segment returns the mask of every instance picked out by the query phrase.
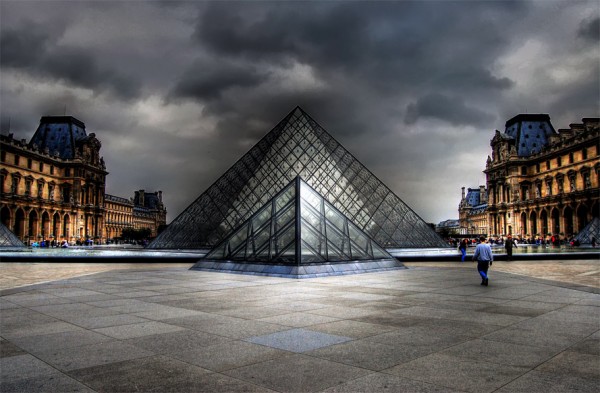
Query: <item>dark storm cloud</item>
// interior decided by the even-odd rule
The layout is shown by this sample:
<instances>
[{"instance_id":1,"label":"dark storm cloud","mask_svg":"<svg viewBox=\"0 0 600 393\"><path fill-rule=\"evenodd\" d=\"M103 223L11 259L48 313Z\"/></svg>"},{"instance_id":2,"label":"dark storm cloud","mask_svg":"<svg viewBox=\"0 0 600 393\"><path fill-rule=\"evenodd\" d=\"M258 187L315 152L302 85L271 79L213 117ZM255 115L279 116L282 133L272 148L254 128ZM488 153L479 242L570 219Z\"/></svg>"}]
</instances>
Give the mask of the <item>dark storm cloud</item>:
<instances>
[{"instance_id":1,"label":"dark storm cloud","mask_svg":"<svg viewBox=\"0 0 600 393\"><path fill-rule=\"evenodd\" d=\"M62 114L64 109L85 122L89 132L97 132L109 172L107 193L128 197L136 189L163 189L170 221L298 104L391 188L426 220L437 221L455 216L461 186L476 187L485 181L482 173L494 128L501 129L506 120L524 111L549 113L556 128L563 128L582 117L597 116L599 98L598 1L478 1L310 2L203 2L7 1L0 1L2 125L4 131L9 117L17 137L30 138L41 115Z\"/></svg>"},{"instance_id":2,"label":"dark storm cloud","mask_svg":"<svg viewBox=\"0 0 600 393\"><path fill-rule=\"evenodd\" d=\"M514 82L502 75L494 75L489 69L489 58L495 58L509 43L503 31L512 15L526 13L526 7L519 3L494 2L485 6L478 3L469 3L469 9L445 2L343 3L303 3L302 7L283 3L221 3L213 2L200 14L193 37L199 45L210 50L215 58L234 59L247 67L250 76L257 61L286 69L297 63L307 64L326 86L314 95L325 117L338 120L348 118L348 113L368 112L372 119L359 114L361 125L373 124L375 117L385 116L389 108L373 109L371 99L396 101L412 94L424 95L451 92L458 88L464 92L473 92L473 98L513 87ZM230 78L202 76L198 94L189 94L197 82L197 71L189 70L171 94L214 99L216 94L204 94L204 80L210 79L208 93L227 90ZM219 110L234 102L239 113L238 101L222 95L217 98L224 102L210 102L206 109L217 116L229 112ZM482 112L463 103L459 113L470 113L471 123L463 121L459 124L480 125L486 117ZM253 92L253 101L278 101L267 96L277 97L281 91ZM369 132L368 128L343 127L343 133ZM420 119L413 110L409 117L411 124ZM403 102L394 112L403 111L410 102ZM264 114L272 118L278 110ZM439 34L444 40L431 39ZM438 118L450 121L447 115ZM257 116L242 112L242 116ZM455 118L450 124L458 124Z\"/></svg>"},{"instance_id":3,"label":"dark storm cloud","mask_svg":"<svg viewBox=\"0 0 600 393\"><path fill-rule=\"evenodd\" d=\"M196 99L201 101L214 99L220 96L229 89L236 88L248 88L256 86L267 79L266 73L255 66L242 64L237 64L230 62L210 62L196 61L184 74L169 95L170 99L179 97Z\"/></svg>"},{"instance_id":4,"label":"dark storm cloud","mask_svg":"<svg viewBox=\"0 0 600 393\"><path fill-rule=\"evenodd\" d=\"M596 16L597 17L587 19L582 22L579 28L578 32L578 36L596 43L600 40L600 17Z\"/></svg>"},{"instance_id":5,"label":"dark storm cloud","mask_svg":"<svg viewBox=\"0 0 600 393\"><path fill-rule=\"evenodd\" d=\"M17 70L36 77L49 78L67 83L72 86L90 89L96 94L108 91L121 98L128 99L136 97L140 91L140 83L133 77L121 74L118 70L100 65L91 49L71 47L58 44L61 35L49 35L43 27L29 21L19 29L3 29L0 41L0 65L5 69Z\"/></svg>"},{"instance_id":6,"label":"dark storm cloud","mask_svg":"<svg viewBox=\"0 0 600 393\"><path fill-rule=\"evenodd\" d=\"M494 120L494 116L485 112L472 107L467 106L462 98L457 96L453 97L434 93L420 98L414 103L409 104L407 108L405 120L405 124L413 124L421 118L432 118L448 122L456 126L465 125L474 125L483 127L487 124Z\"/></svg>"},{"instance_id":7,"label":"dark storm cloud","mask_svg":"<svg viewBox=\"0 0 600 393\"><path fill-rule=\"evenodd\" d=\"M12 29L3 30L0 39L0 65L3 67L11 67L18 68L23 67L27 68L29 65L37 62L40 55L46 52L51 37L42 29L34 24L27 23L28 27L20 30Z\"/></svg>"}]
</instances>

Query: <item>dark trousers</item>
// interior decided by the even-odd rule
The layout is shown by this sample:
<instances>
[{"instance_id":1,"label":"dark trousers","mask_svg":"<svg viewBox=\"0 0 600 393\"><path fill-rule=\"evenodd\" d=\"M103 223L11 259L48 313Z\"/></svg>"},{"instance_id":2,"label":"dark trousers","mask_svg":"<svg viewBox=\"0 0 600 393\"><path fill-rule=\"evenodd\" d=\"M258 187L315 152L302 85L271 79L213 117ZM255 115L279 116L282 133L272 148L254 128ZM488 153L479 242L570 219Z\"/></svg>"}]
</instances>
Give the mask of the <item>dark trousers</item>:
<instances>
[{"instance_id":1,"label":"dark trousers","mask_svg":"<svg viewBox=\"0 0 600 393\"><path fill-rule=\"evenodd\" d=\"M506 247L507 259L508 261L512 260L512 258L513 252L512 247L508 247L507 249Z\"/></svg>"},{"instance_id":2,"label":"dark trousers","mask_svg":"<svg viewBox=\"0 0 600 393\"><path fill-rule=\"evenodd\" d=\"M482 279L486 279L488 278L487 274L489 267L489 261L478 261L477 267L478 271L482 278Z\"/></svg>"}]
</instances>

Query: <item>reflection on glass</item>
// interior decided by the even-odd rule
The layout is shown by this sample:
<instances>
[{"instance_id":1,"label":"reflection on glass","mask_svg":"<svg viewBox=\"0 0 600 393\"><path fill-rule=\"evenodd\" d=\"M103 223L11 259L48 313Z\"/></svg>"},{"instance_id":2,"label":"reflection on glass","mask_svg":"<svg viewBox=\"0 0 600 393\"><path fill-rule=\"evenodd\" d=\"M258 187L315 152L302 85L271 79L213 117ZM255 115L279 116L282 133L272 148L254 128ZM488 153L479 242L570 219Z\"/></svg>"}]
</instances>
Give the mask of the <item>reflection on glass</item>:
<instances>
[{"instance_id":1,"label":"reflection on glass","mask_svg":"<svg viewBox=\"0 0 600 393\"><path fill-rule=\"evenodd\" d=\"M157 248L200 248L213 247L225 239L241 224L253 217L251 232L274 220L270 215L279 216L294 197L295 189L288 190L289 194L284 196L260 216L255 216L277 193L288 185L298 174L323 197L356 224L358 228L380 244L398 247L431 246L444 247L443 241L394 194L324 130L301 110L297 110L280 123L210 187L152 243ZM307 201L321 215L321 210L316 204L321 197L307 196ZM382 217L390 220L390 224L383 224Z\"/></svg>"}]
</instances>

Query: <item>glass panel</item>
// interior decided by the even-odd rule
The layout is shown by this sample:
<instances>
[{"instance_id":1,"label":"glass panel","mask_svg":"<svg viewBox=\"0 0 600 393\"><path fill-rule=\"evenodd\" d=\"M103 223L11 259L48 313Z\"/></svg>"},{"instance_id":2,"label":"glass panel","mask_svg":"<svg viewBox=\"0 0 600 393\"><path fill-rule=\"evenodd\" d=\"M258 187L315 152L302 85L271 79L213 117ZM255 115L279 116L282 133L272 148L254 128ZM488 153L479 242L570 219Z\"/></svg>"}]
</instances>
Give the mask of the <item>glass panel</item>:
<instances>
[{"instance_id":1,"label":"glass panel","mask_svg":"<svg viewBox=\"0 0 600 393\"><path fill-rule=\"evenodd\" d=\"M359 246L361 250L366 250L368 241L367 237L358 230L353 224L349 223L348 226L350 239L357 245ZM352 248L353 253L354 252L354 248Z\"/></svg>"},{"instance_id":2,"label":"glass panel","mask_svg":"<svg viewBox=\"0 0 600 393\"><path fill-rule=\"evenodd\" d=\"M269 239L271 234L270 233L270 226L266 226L256 234L254 235L253 240L255 243L255 248L259 248L266 243Z\"/></svg>"},{"instance_id":3,"label":"glass panel","mask_svg":"<svg viewBox=\"0 0 600 393\"><path fill-rule=\"evenodd\" d=\"M295 193L295 187L291 186L279 196L277 197L275 201L275 205L276 213L277 213L285 206L291 201L293 200Z\"/></svg>"},{"instance_id":4,"label":"glass panel","mask_svg":"<svg viewBox=\"0 0 600 393\"><path fill-rule=\"evenodd\" d=\"M321 262L325 260L322 256L319 255L315 252L304 242L302 242L301 253L301 263Z\"/></svg>"},{"instance_id":5,"label":"glass panel","mask_svg":"<svg viewBox=\"0 0 600 393\"><path fill-rule=\"evenodd\" d=\"M350 258L344 255L340 250L336 248L334 244L329 241L329 239L328 238L327 245L327 260L330 261L340 261L349 260Z\"/></svg>"},{"instance_id":6,"label":"glass panel","mask_svg":"<svg viewBox=\"0 0 600 393\"><path fill-rule=\"evenodd\" d=\"M370 257L362 247L353 242L351 242L351 250L352 258L360 260L369 259Z\"/></svg>"},{"instance_id":7,"label":"glass panel","mask_svg":"<svg viewBox=\"0 0 600 393\"><path fill-rule=\"evenodd\" d=\"M321 212L321 202L322 198L317 194L306 184L303 181L301 184L301 189L300 193L301 197L311 205L317 212Z\"/></svg>"},{"instance_id":8,"label":"glass panel","mask_svg":"<svg viewBox=\"0 0 600 393\"><path fill-rule=\"evenodd\" d=\"M275 232L279 231L291 221L294 220L295 214L295 207L292 203L288 208L287 210L286 210L277 217L276 220Z\"/></svg>"},{"instance_id":9,"label":"glass panel","mask_svg":"<svg viewBox=\"0 0 600 393\"><path fill-rule=\"evenodd\" d=\"M322 224L322 219L306 201L302 200L301 205L301 217L313 227L316 231L321 232L323 231Z\"/></svg>"},{"instance_id":10,"label":"glass panel","mask_svg":"<svg viewBox=\"0 0 600 393\"><path fill-rule=\"evenodd\" d=\"M327 226L327 238L328 244L330 243L334 244L337 249L341 252L348 254L350 253L349 248L349 238L341 232L334 228L328 221Z\"/></svg>"},{"instance_id":11,"label":"glass panel","mask_svg":"<svg viewBox=\"0 0 600 393\"><path fill-rule=\"evenodd\" d=\"M346 220L344 218L341 214L331 207L327 205L325 207L325 216L329 222L335 226L339 231L343 232L344 230L344 224Z\"/></svg>"},{"instance_id":12,"label":"glass panel","mask_svg":"<svg viewBox=\"0 0 600 393\"><path fill-rule=\"evenodd\" d=\"M228 259L237 260L244 260L246 256L246 252L247 246L246 248L247 243L245 242L241 244L235 249L231 248L231 254Z\"/></svg>"},{"instance_id":13,"label":"glass panel","mask_svg":"<svg viewBox=\"0 0 600 393\"><path fill-rule=\"evenodd\" d=\"M256 256L257 260L264 261L269 261L270 259L270 249L268 241L267 243L264 248L263 248L257 252Z\"/></svg>"},{"instance_id":14,"label":"glass panel","mask_svg":"<svg viewBox=\"0 0 600 393\"><path fill-rule=\"evenodd\" d=\"M274 254L280 254L282 249L283 251L289 244L295 240L295 225L291 225L286 229L282 233L277 235L277 239L275 243L275 249Z\"/></svg>"},{"instance_id":15,"label":"glass panel","mask_svg":"<svg viewBox=\"0 0 600 393\"><path fill-rule=\"evenodd\" d=\"M270 204L264 208L256 215L252 221L252 226L255 231L264 225L270 219L271 215L271 204Z\"/></svg>"},{"instance_id":16,"label":"glass panel","mask_svg":"<svg viewBox=\"0 0 600 393\"><path fill-rule=\"evenodd\" d=\"M375 259L382 258L389 258L391 257L388 253L373 242L371 242L373 256Z\"/></svg>"},{"instance_id":17,"label":"glass panel","mask_svg":"<svg viewBox=\"0 0 600 393\"><path fill-rule=\"evenodd\" d=\"M324 236L316 232L309 227L303 225L301 236L302 241L311 246L316 252L325 255L325 240Z\"/></svg>"},{"instance_id":18,"label":"glass panel","mask_svg":"<svg viewBox=\"0 0 600 393\"><path fill-rule=\"evenodd\" d=\"M274 258L273 259L274 262L296 262L295 244L294 240L288 247Z\"/></svg>"},{"instance_id":19,"label":"glass panel","mask_svg":"<svg viewBox=\"0 0 600 393\"><path fill-rule=\"evenodd\" d=\"M224 259L225 257L225 251L227 243L228 242L225 242L210 252L204 257L207 259Z\"/></svg>"},{"instance_id":20,"label":"glass panel","mask_svg":"<svg viewBox=\"0 0 600 393\"><path fill-rule=\"evenodd\" d=\"M245 244L247 237L248 227L249 226L245 225L237 231L235 235L230 238L229 242L229 246L230 250L234 250L236 249L243 243Z\"/></svg>"}]
</instances>

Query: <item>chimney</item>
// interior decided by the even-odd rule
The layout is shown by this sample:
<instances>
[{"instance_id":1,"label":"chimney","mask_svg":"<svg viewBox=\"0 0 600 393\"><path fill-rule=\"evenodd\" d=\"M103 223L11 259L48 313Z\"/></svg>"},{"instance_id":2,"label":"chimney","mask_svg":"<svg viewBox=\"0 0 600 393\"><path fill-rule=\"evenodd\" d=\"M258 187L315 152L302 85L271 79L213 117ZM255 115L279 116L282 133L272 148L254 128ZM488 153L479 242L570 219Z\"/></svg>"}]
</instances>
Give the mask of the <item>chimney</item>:
<instances>
[{"instance_id":1,"label":"chimney","mask_svg":"<svg viewBox=\"0 0 600 393\"><path fill-rule=\"evenodd\" d=\"M487 203L487 199L485 187L484 185L480 185L479 187L480 199L480 203Z\"/></svg>"},{"instance_id":2,"label":"chimney","mask_svg":"<svg viewBox=\"0 0 600 393\"><path fill-rule=\"evenodd\" d=\"M143 190L139 190L139 205L141 206L145 206L145 190L141 189Z\"/></svg>"},{"instance_id":3,"label":"chimney","mask_svg":"<svg viewBox=\"0 0 600 393\"><path fill-rule=\"evenodd\" d=\"M162 191L159 190L158 193L158 197L160 202L162 203Z\"/></svg>"},{"instance_id":4,"label":"chimney","mask_svg":"<svg viewBox=\"0 0 600 393\"><path fill-rule=\"evenodd\" d=\"M461 200L464 200L465 198L465 187L463 187L461 188L462 192L462 196Z\"/></svg>"}]
</instances>

